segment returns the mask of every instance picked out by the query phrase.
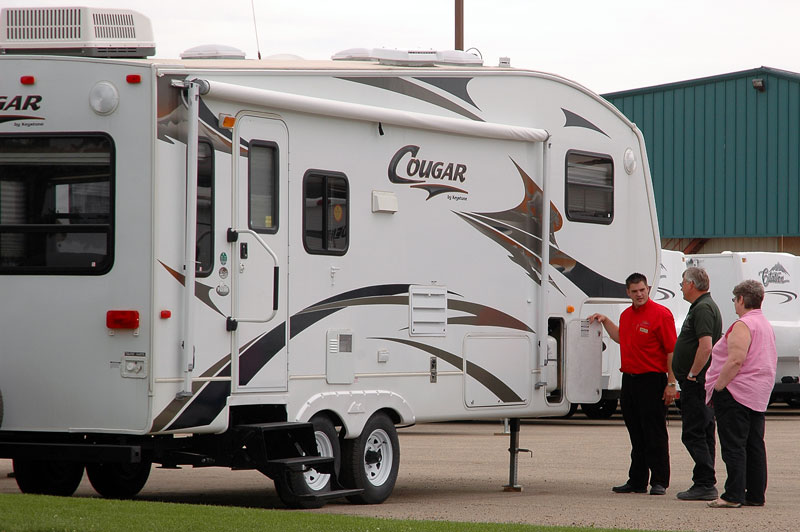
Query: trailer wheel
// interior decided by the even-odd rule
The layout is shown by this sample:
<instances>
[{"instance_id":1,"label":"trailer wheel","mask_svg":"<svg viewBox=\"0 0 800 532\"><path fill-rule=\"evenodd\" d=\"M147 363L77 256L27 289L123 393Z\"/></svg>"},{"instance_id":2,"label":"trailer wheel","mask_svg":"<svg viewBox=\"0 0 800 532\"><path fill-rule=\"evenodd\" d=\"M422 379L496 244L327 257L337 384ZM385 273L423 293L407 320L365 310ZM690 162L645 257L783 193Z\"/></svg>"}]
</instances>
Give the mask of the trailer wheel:
<instances>
[{"instance_id":1,"label":"trailer wheel","mask_svg":"<svg viewBox=\"0 0 800 532\"><path fill-rule=\"evenodd\" d=\"M275 479L275 487L281 500L289 507L306 509L317 508L324 506L324 501L310 500L304 500L297 496L327 492L331 490L331 475L319 472L313 468L301 473L294 472L286 470L280 477ZM334 458L334 471L338 474L340 466L341 454L338 434L333 423L326 415L314 416L310 421L314 426L317 449L320 456Z\"/></svg>"},{"instance_id":2,"label":"trailer wheel","mask_svg":"<svg viewBox=\"0 0 800 532\"><path fill-rule=\"evenodd\" d=\"M398 475L400 452L396 429L390 418L384 412L378 412L368 420L360 436L354 439L344 440L342 448L342 482L346 487L363 489L362 494L347 496L348 501L360 504L377 504L386 500L392 492Z\"/></svg>"},{"instance_id":3,"label":"trailer wheel","mask_svg":"<svg viewBox=\"0 0 800 532\"><path fill-rule=\"evenodd\" d=\"M83 477L84 465L78 462L29 460L13 459L13 465L14 475L19 489L24 493L63 496L70 496L75 492Z\"/></svg>"},{"instance_id":4,"label":"trailer wheel","mask_svg":"<svg viewBox=\"0 0 800 532\"><path fill-rule=\"evenodd\" d=\"M608 419L617 411L618 399L605 399L593 404L589 404L581 403L581 409L586 416L591 419Z\"/></svg>"},{"instance_id":5,"label":"trailer wheel","mask_svg":"<svg viewBox=\"0 0 800 532\"><path fill-rule=\"evenodd\" d=\"M141 491L148 479L151 469L151 462L144 461L139 463L94 463L86 465L86 470L89 480L95 491L105 498L122 499L132 498Z\"/></svg>"}]
</instances>

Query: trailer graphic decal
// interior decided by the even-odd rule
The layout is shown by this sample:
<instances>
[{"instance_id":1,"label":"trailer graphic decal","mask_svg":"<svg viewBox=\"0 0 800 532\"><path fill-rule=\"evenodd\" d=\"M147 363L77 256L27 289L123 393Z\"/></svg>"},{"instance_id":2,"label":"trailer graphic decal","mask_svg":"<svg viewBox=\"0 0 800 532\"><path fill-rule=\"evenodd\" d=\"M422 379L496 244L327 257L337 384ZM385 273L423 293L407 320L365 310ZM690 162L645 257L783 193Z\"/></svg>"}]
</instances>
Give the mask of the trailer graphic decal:
<instances>
[{"instance_id":1,"label":"trailer graphic decal","mask_svg":"<svg viewBox=\"0 0 800 532\"><path fill-rule=\"evenodd\" d=\"M231 383L226 381L200 382L195 381L192 385L193 394L188 403L184 400L174 399L154 420L152 432L164 430L172 431L210 424L222 411L231 392ZM346 292L319 302L299 312L289 319L291 338L335 312L352 307L367 305L408 305L409 284L391 284L366 287ZM247 385L286 344L286 323L284 322L240 349L239 364L239 385ZM534 331L523 322L497 309L470 302L448 298L448 308L467 314L448 318L448 324L501 327L533 333ZM493 393L504 402L521 402L517 394L495 376L483 368L467 360L466 372ZM385 340L401 343L432 354L460 369L464 367L462 357L434 347L408 340L385 338ZM231 377L231 364L230 355L226 355L211 368L205 371L201 377ZM458 293L449 292L450 295L461 297Z\"/></svg>"},{"instance_id":2,"label":"trailer graphic decal","mask_svg":"<svg viewBox=\"0 0 800 532\"><path fill-rule=\"evenodd\" d=\"M793 292L776 290L767 290L764 295L774 295L779 296L785 299L778 304L785 304L790 302L798 298L797 294Z\"/></svg>"},{"instance_id":3,"label":"trailer graphic decal","mask_svg":"<svg viewBox=\"0 0 800 532\"><path fill-rule=\"evenodd\" d=\"M503 402L508 403L523 402L523 400L509 387L499 379L488 371L468 360L466 362L466 373L479 382L499 398ZM380 340L395 342L410 346L428 353L450 364L460 370L464 370L464 359L454 354L432 346L409 340L385 337L370 338Z\"/></svg>"},{"instance_id":4,"label":"trailer graphic decal","mask_svg":"<svg viewBox=\"0 0 800 532\"><path fill-rule=\"evenodd\" d=\"M36 120L43 121L46 119L42 117L27 116L19 115L5 115L0 117L0 123L11 122L15 121L28 120Z\"/></svg>"},{"instance_id":5,"label":"trailer graphic decal","mask_svg":"<svg viewBox=\"0 0 800 532\"><path fill-rule=\"evenodd\" d=\"M400 77L340 77L339 79L371 86L420 100L448 110L470 119L483 122L484 120L469 109L453 101L442 96L436 92L420 85L409 79ZM439 77L425 78L414 78L414 80L424 82L446 92L464 101L479 110L468 94L466 86L473 78L443 78Z\"/></svg>"},{"instance_id":6,"label":"trailer graphic decal","mask_svg":"<svg viewBox=\"0 0 800 532\"><path fill-rule=\"evenodd\" d=\"M449 192L468 194L465 190L453 186L427 182L426 179L446 180L461 184L466 180L467 164L420 159L416 158L421 147L414 145L407 145L397 151L391 159L388 169L388 175L389 181L395 184L407 184L414 188L422 189L428 192L427 200L442 193ZM405 167L405 177L401 177L397 172L398 165L407 154L411 156ZM417 177L423 179L413 179Z\"/></svg>"},{"instance_id":7,"label":"trailer graphic decal","mask_svg":"<svg viewBox=\"0 0 800 532\"><path fill-rule=\"evenodd\" d=\"M210 295L214 288L203 284L196 280L195 285L195 296L210 308L219 314L225 316L212 301ZM158 262L182 285L185 285L185 275L171 268L159 260Z\"/></svg>"},{"instance_id":8,"label":"trailer graphic decal","mask_svg":"<svg viewBox=\"0 0 800 532\"><path fill-rule=\"evenodd\" d=\"M534 282L541 284L541 235L542 190L518 164L512 160L522 179L525 191L522 200L515 208L505 211L490 213L453 212L480 232L494 241L509 252L511 260L522 268ZM626 297L625 285L605 277L572 258L557 247L555 233L560 230L563 224L563 217L551 201L550 254L550 264L590 297Z\"/></svg>"},{"instance_id":9,"label":"trailer graphic decal","mask_svg":"<svg viewBox=\"0 0 800 532\"><path fill-rule=\"evenodd\" d=\"M607 134L594 124L588 120L577 114L566 109L561 109L565 116L565 122L564 127L580 127L596 131L610 138Z\"/></svg>"}]
</instances>

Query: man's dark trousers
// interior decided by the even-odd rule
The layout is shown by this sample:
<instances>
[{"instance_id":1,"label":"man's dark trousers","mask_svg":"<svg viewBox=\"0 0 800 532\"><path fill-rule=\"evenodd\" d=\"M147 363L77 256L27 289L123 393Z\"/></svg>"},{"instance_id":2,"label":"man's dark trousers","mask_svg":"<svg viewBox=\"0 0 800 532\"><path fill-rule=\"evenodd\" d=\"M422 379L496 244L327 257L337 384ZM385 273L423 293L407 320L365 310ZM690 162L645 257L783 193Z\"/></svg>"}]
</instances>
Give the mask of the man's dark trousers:
<instances>
[{"instance_id":1,"label":"man's dark trousers","mask_svg":"<svg viewBox=\"0 0 800 532\"><path fill-rule=\"evenodd\" d=\"M712 398L716 415L722 455L727 471L725 491L720 497L730 502L763 504L765 500L765 492L767 484L767 459L764 441L765 425L765 413L751 410L736 401L726 388L721 391L714 391Z\"/></svg>"},{"instance_id":2,"label":"man's dark trousers","mask_svg":"<svg viewBox=\"0 0 800 532\"><path fill-rule=\"evenodd\" d=\"M662 397L668 380L665 373L629 374L625 373L622 380L621 395L621 405L624 421L630 437L632 448L628 483L637 488L644 488L649 484L669 487L670 470L668 436L666 425L667 408Z\"/></svg>"},{"instance_id":3,"label":"man's dark trousers","mask_svg":"<svg viewBox=\"0 0 800 532\"><path fill-rule=\"evenodd\" d=\"M680 392L682 427L682 441L693 460L695 464L693 471L693 484L698 487L711 488L716 485L715 466L715 426L713 410L706 405L706 394L703 382L680 379Z\"/></svg>"}]
</instances>

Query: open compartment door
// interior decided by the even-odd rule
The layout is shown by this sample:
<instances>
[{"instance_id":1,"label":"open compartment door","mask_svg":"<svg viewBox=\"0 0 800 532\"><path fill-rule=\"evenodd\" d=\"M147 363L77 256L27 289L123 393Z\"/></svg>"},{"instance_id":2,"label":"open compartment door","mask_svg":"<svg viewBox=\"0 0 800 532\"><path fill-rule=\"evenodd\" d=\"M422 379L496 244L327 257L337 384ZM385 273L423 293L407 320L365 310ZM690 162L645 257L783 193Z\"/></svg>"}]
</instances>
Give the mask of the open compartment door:
<instances>
[{"instance_id":1,"label":"open compartment door","mask_svg":"<svg viewBox=\"0 0 800 532\"><path fill-rule=\"evenodd\" d=\"M602 326L597 322L589 324L588 320L573 320L567 324L565 363L565 391L567 400L571 403L595 403L601 400L602 386Z\"/></svg>"}]
</instances>

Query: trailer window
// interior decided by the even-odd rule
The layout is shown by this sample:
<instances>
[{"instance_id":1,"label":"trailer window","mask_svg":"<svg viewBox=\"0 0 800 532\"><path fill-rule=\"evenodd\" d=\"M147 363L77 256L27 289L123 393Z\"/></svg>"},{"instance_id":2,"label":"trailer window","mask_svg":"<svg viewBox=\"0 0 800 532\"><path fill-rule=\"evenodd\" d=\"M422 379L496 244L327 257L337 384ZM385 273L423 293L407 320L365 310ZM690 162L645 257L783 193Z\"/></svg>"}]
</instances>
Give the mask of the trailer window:
<instances>
[{"instance_id":1,"label":"trailer window","mask_svg":"<svg viewBox=\"0 0 800 532\"><path fill-rule=\"evenodd\" d=\"M248 156L249 206L249 218L250 228L260 233L275 233L278 229L278 206L277 202L278 180L278 149L276 144L262 141L251 141Z\"/></svg>"},{"instance_id":2,"label":"trailer window","mask_svg":"<svg viewBox=\"0 0 800 532\"><path fill-rule=\"evenodd\" d=\"M613 193L614 189L613 172L613 162L610 156L583 152L571 151L567 153L566 166L566 192L567 218L573 221L606 224L610 224L613 220Z\"/></svg>"},{"instance_id":3,"label":"trailer window","mask_svg":"<svg viewBox=\"0 0 800 532\"><path fill-rule=\"evenodd\" d=\"M304 246L309 253L322 254L343 255L347 251L349 243L349 192L348 181L344 175L339 173L333 174L310 171L305 175L303 184L304 196Z\"/></svg>"},{"instance_id":4,"label":"trailer window","mask_svg":"<svg viewBox=\"0 0 800 532\"><path fill-rule=\"evenodd\" d=\"M201 277L206 277L212 273L214 261L213 215L214 203L214 151L213 146L208 139L200 139L198 143L198 158L196 238L196 276Z\"/></svg>"},{"instance_id":5,"label":"trailer window","mask_svg":"<svg viewBox=\"0 0 800 532\"><path fill-rule=\"evenodd\" d=\"M26 274L101 274L109 271L113 262L113 169L114 149L112 140L106 135L36 136L0 136L0 272Z\"/></svg>"}]
</instances>

